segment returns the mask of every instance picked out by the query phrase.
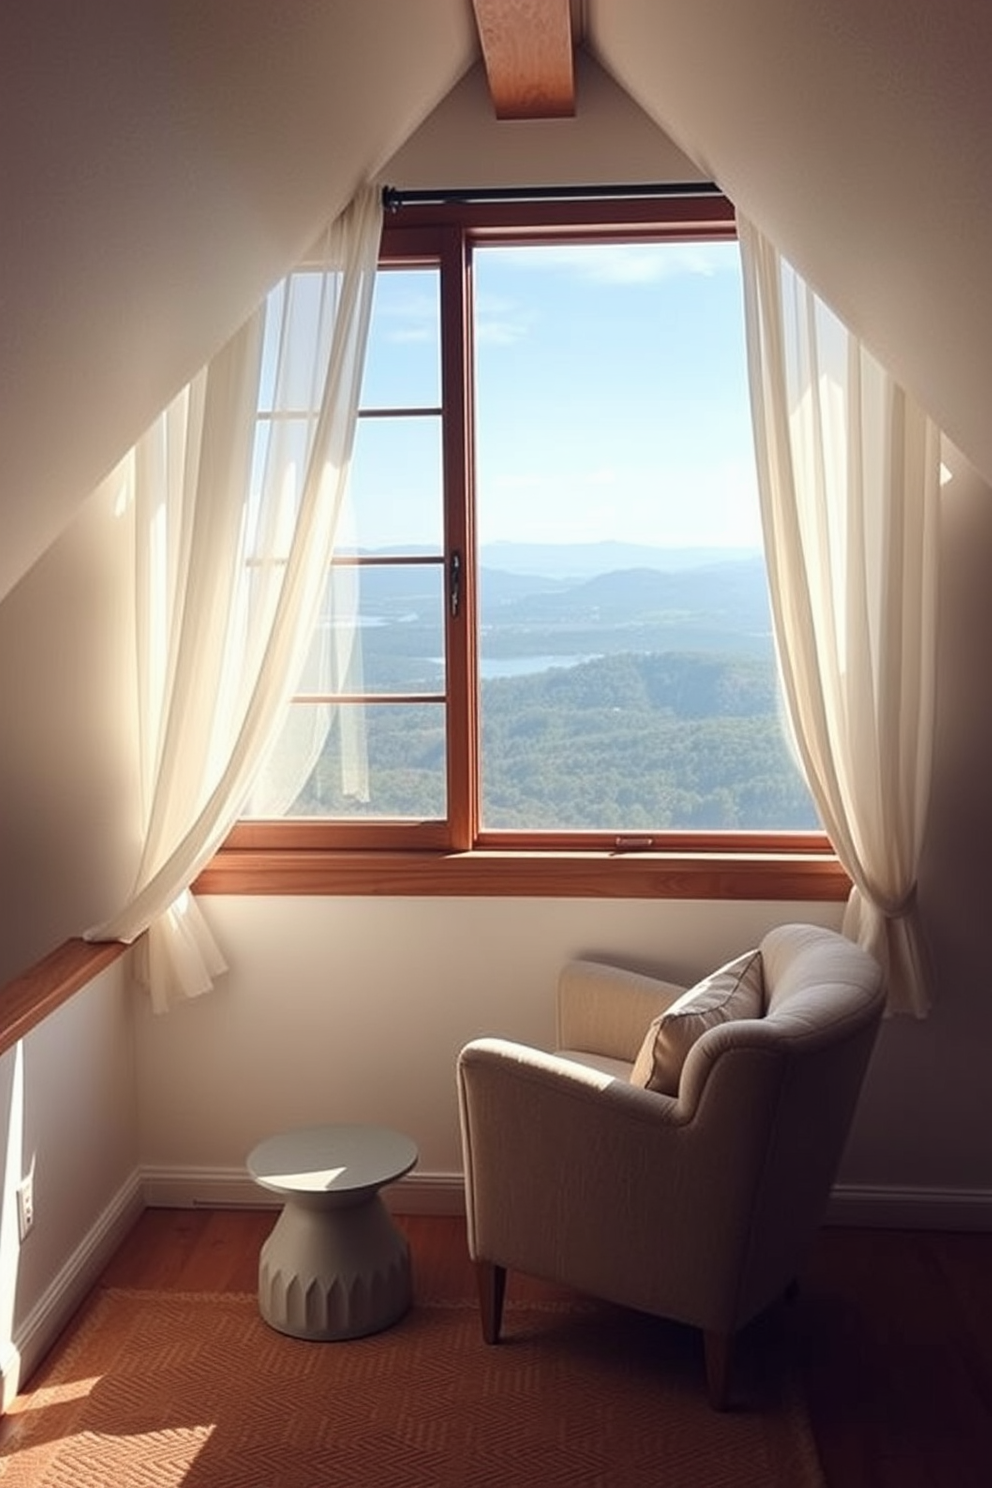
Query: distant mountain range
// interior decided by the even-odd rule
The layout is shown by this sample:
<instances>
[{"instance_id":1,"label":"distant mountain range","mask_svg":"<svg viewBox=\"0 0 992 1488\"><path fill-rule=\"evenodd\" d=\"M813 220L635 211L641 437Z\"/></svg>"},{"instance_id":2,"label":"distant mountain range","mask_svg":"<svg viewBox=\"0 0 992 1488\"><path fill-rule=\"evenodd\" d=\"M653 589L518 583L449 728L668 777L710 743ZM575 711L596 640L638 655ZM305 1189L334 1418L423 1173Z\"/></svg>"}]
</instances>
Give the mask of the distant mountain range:
<instances>
[{"instance_id":1,"label":"distant mountain range","mask_svg":"<svg viewBox=\"0 0 992 1488\"><path fill-rule=\"evenodd\" d=\"M490 654L529 654L546 651L574 654L629 649L717 648L735 651L769 643L770 629L765 566L761 555L738 549L665 549L618 543L565 546L503 544L484 546L480 578L480 617ZM367 644L415 652L419 627L428 625L433 638L426 654L435 654L444 580L441 565L365 567L361 577L362 609L391 629L402 620L403 640L392 634L367 638Z\"/></svg>"},{"instance_id":2,"label":"distant mountain range","mask_svg":"<svg viewBox=\"0 0 992 1488\"><path fill-rule=\"evenodd\" d=\"M767 585L764 564L760 556L738 556L733 561L701 563L690 567L664 571L645 566L614 569L571 581L533 578L483 566L481 583L483 621L503 625L558 625L566 621L574 624L623 625L634 621L659 623L691 616L726 619L729 629L768 627Z\"/></svg>"},{"instance_id":3,"label":"distant mountain range","mask_svg":"<svg viewBox=\"0 0 992 1488\"><path fill-rule=\"evenodd\" d=\"M760 550L737 548L671 548L615 542L558 545L500 542L482 545L479 556L483 590L490 604L571 591L608 576L614 589L622 577L628 590L639 589L645 598L666 592L660 576L668 576L670 602L697 608L702 591L715 592L734 582L764 588L764 560ZM436 593L440 580L440 562L437 566L366 568L362 576L362 594L393 600ZM388 550L390 556L433 557L433 552L420 546ZM362 555L375 558L380 550L365 549ZM590 589L589 598L595 604L594 590Z\"/></svg>"},{"instance_id":4,"label":"distant mountain range","mask_svg":"<svg viewBox=\"0 0 992 1488\"><path fill-rule=\"evenodd\" d=\"M550 578L576 580L614 571L646 568L669 572L735 562L761 555L758 549L703 547L680 548L610 541L573 544L538 544L504 541L481 545L480 558L481 566L518 574L538 575Z\"/></svg>"}]
</instances>

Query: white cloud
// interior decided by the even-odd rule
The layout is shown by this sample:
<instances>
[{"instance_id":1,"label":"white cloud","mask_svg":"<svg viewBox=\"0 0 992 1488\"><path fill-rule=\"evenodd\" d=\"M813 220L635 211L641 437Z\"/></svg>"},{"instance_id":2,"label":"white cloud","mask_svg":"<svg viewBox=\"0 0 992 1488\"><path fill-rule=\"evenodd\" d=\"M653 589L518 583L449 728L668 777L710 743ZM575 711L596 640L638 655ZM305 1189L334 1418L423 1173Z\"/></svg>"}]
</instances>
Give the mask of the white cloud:
<instances>
[{"instance_id":1,"label":"white cloud","mask_svg":"<svg viewBox=\"0 0 992 1488\"><path fill-rule=\"evenodd\" d=\"M475 304L475 336L478 343L496 345L514 345L528 338L534 318L512 302L503 298L478 292Z\"/></svg>"},{"instance_id":2,"label":"white cloud","mask_svg":"<svg viewBox=\"0 0 992 1488\"><path fill-rule=\"evenodd\" d=\"M437 342L439 319L438 302L436 296L412 292L401 296L394 296L389 302L377 307L377 319L384 340L396 344L423 342Z\"/></svg>"}]
</instances>

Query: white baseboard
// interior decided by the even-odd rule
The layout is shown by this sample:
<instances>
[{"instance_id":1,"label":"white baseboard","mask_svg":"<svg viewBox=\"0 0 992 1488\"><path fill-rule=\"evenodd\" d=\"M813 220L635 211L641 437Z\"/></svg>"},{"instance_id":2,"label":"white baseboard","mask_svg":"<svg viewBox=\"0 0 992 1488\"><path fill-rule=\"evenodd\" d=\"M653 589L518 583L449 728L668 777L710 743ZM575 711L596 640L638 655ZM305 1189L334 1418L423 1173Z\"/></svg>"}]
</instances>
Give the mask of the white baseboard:
<instances>
[{"instance_id":1,"label":"white baseboard","mask_svg":"<svg viewBox=\"0 0 992 1488\"><path fill-rule=\"evenodd\" d=\"M136 1169L118 1191L23 1320L17 1325L0 1358L0 1387L4 1411L87 1295L146 1207L142 1191L140 1174Z\"/></svg>"},{"instance_id":2,"label":"white baseboard","mask_svg":"<svg viewBox=\"0 0 992 1488\"><path fill-rule=\"evenodd\" d=\"M242 1168L144 1166L128 1178L0 1352L1 1409L5 1409L94 1284L146 1207L201 1208L279 1208L279 1197L256 1186ZM992 1231L992 1190L875 1186L840 1183L833 1191L827 1214L827 1224L850 1227L977 1231ZM465 1205L462 1174L414 1172L382 1192L385 1202L397 1214L464 1214Z\"/></svg>"},{"instance_id":3,"label":"white baseboard","mask_svg":"<svg viewBox=\"0 0 992 1488\"><path fill-rule=\"evenodd\" d=\"M834 1188L828 1208L827 1224L848 1227L992 1231L992 1190L977 1190L839 1184ZM242 1168L162 1167L141 1169L143 1201L150 1207L279 1208L279 1196L257 1186ZM430 1173L417 1171L382 1191L384 1200L393 1212L403 1214L464 1214L465 1208L463 1177L460 1173Z\"/></svg>"},{"instance_id":4,"label":"white baseboard","mask_svg":"<svg viewBox=\"0 0 992 1488\"><path fill-rule=\"evenodd\" d=\"M834 1188L828 1209L827 1223L835 1226L931 1230L992 1231L992 1191L985 1189L963 1189L839 1184Z\"/></svg>"},{"instance_id":5,"label":"white baseboard","mask_svg":"<svg viewBox=\"0 0 992 1488\"><path fill-rule=\"evenodd\" d=\"M146 1206L169 1208L281 1208L279 1196L258 1186L242 1168L146 1167L141 1170L141 1188ZM414 1172L382 1190L383 1200L392 1212L402 1214L464 1214L464 1181L460 1173L440 1174Z\"/></svg>"}]
</instances>

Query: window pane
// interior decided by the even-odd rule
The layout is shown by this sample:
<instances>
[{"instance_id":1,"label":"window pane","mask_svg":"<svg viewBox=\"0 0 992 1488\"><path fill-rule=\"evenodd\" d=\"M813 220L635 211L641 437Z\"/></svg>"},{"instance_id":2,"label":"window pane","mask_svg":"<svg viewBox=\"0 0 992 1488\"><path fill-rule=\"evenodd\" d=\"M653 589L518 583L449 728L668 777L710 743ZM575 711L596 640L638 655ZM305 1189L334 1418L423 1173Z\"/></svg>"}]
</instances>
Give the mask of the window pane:
<instances>
[{"instance_id":1,"label":"window pane","mask_svg":"<svg viewBox=\"0 0 992 1488\"><path fill-rule=\"evenodd\" d=\"M437 408L440 404L440 349L439 274L436 267L409 269L383 269L377 274L362 394L363 408Z\"/></svg>"},{"instance_id":2,"label":"window pane","mask_svg":"<svg viewBox=\"0 0 992 1488\"><path fill-rule=\"evenodd\" d=\"M819 823L782 733L751 441L737 244L670 242L477 249L475 253L476 431L481 614L482 815L484 828L632 831L731 829L815 829Z\"/></svg>"},{"instance_id":3,"label":"window pane","mask_svg":"<svg viewBox=\"0 0 992 1488\"><path fill-rule=\"evenodd\" d=\"M331 570L321 620L321 631L330 630L342 643L347 635L352 635L354 660L339 690L348 692L441 693L445 686L443 564L425 565L345 565Z\"/></svg>"},{"instance_id":4,"label":"window pane","mask_svg":"<svg viewBox=\"0 0 992 1488\"><path fill-rule=\"evenodd\" d=\"M439 553L443 551L443 506L440 420L438 416L359 419L348 491L352 523L340 542L341 551L367 551L395 553L422 552Z\"/></svg>"},{"instance_id":5,"label":"window pane","mask_svg":"<svg viewBox=\"0 0 992 1488\"><path fill-rule=\"evenodd\" d=\"M319 817L347 820L367 819L442 820L446 813L446 757L443 703L436 704L343 704L333 708L294 703L292 711L311 728L326 727L326 738L318 757L286 815L292 817ZM367 799L354 790L354 774L349 757L349 732L356 732L356 726L365 733L368 768ZM324 713L323 725L316 716Z\"/></svg>"},{"instance_id":6,"label":"window pane","mask_svg":"<svg viewBox=\"0 0 992 1488\"><path fill-rule=\"evenodd\" d=\"M601 830L613 833L677 830L808 830L817 827L808 796L789 757L777 716L774 672L762 659L725 661L678 653L647 655L625 653L571 666L552 666L535 675L484 681L482 693L485 823L490 829Z\"/></svg>"}]
</instances>

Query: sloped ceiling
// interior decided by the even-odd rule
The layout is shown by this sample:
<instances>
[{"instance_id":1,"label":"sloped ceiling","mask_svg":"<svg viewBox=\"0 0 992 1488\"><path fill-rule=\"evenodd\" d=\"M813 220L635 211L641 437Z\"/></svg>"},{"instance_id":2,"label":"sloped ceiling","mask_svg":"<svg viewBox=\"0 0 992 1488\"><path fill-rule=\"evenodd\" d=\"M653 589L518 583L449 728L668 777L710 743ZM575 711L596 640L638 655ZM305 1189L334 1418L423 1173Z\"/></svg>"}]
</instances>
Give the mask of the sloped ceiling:
<instances>
[{"instance_id":1,"label":"sloped ceiling","mask_svg":"<svg viewBox=\"0 0 992 1488\"><path fill-rule=\"evenodd\" d=\"M992 7L987 0L821 0L587 0L585 40L602 65L766 233L912 392L988 481L992 478L992 147Z\"/></svg>"},{"instance_id":2,"label":"sloped ceiling","mask_svg":"<svg viewBox=\"0 0 992 1488\"><path fill-rule=\"evenodd\" d=\"M141 0L9 0L0 15L0 599L60 532L76 506L186 378L219 346L316 231L421 123L480 56L470 0ZM656 123L766 231L923 402L986 478L992 478L992 189L992 113L986 79L992 59L992 7L983 0L829 0L588 0L574 5L584 46Z\"/></svg>"},{"instance_id":3,"label":"sloped ceiling","mask_svg":"<svg viewBox=\"0 0 992 1488\"><path fill-rule=\"evenodd\" d=\"M77 506L171 397L240 324L275 279L435 106L479 55L469 0L154 0L5 0L0 7L0 599L59 533Z\"/></svg>"}]
</instances>

